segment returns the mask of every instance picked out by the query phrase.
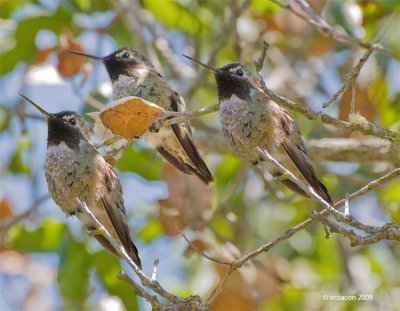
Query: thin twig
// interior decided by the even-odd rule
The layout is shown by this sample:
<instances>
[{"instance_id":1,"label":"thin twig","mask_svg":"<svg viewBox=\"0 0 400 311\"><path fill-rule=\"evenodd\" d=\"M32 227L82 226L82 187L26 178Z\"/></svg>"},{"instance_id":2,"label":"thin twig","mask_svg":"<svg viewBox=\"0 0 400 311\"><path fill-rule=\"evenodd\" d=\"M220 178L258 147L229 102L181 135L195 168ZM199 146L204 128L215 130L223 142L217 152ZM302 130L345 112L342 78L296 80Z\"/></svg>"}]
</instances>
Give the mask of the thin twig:
<instances>
[{"instance_id":1,"label":"thin twig","mask_svg":"<svg viewBox=\"0 0 400 311\"><path fill-rule=\"evenodd\" d=\"M225 261L212 257L200 250L197 246L193 244L190 240L180 229L176 224L176 222L174 223L176 228L184 239L190 246L190 247L198 253L203 257L210 261L215 262L222 265L230 265L230 262Z\"/></svg>"},{"instance_id":2,"label":"thin twig","mask_svg":"<svg viewBox=\"0 0 400 311\"><path fill-rule=\"evenodd\" d=\"M162 305L159 301L155 295L152 295L145 290L135 282L125 273L121 271L118 275L118 278L123 281L130 285L136 294L137 295L142 297L146 299L151 305L154 311L155 310L162 310Z\"/></svg>"},{"instance_id":3,"label":"thin twig","mask_svg":"<svg viewBox=\"0 0 400 311\"><path fill-rule=\"evenodd\" d=\"M295 235L297 233L302 230L315 221L311 217L299 224L287 230L281 235L272 241L268 243L261 246L255 250L232 262L229 269L208 300L206 304L211 304L217 297L221 291L226 282L233 272L238 269L244 264L248 261L252 259L262 253L268 252L271 248ZM367 184L367 185L348 196L348 200L351 201L359 197L396 178L400 175L400 167L391 172ZM333 204L336 209L340 207L345 203L345 198ZM326 209L318 214L324 216L329 214L330 210Z\"/></svg>"},{"instance_id":4,"label":"thin twig","mask_svg":"<svg viewBox=\"0 0 400 311\"><path fill-rule=\"evenodd\" d=\"M135 263L130 257L127 253L124 247L114 239L102 224L98 221L94 215L88 208L86 204L80 203L81 207L84 213L91 218L101 230L113 247L118 253L121 258L125 260L128 264L134 271L140 279L143 285L151 289L158 294L168 300L172 303L184 303L185 299L175 296L171 294L167 291L155 280L153 280L145 275L138 267Z\"/></svg>"},{"instance_id":5,"label":"thin twig","mask_svg":"<svg viewBox=\"0 0 400 311\"><path fill-rule=\"evenodd\" d=\"M302 0L295 1L301 6L302 10L306 12L307 15L304 15L295 9L292 5L275 0L269 0L282 8L287 10L304 20L313 26L324 35L332 38L338 41L360 46L366 48L376 50L393 56L395 54L393 52L384 47L380 44L372 42L366 42L362 40L348 35L342 32L337 30L331 26L317 14L315 12L311 13L311 9L308 4L308 3Z\"/></svg>"},{"instance_id":6,"label":"thin twig","mask_svg":"<svg viewBox=\"0 0 400 311\"><path fill-rule=\"evenodd\" d=\"M329 100L324 103L323 103L322 107L325 108L329 107L330 105L338 99L338 97L346 91L350 85L354 85L353 88L355 88L355 82L360 73L361 68L362 68L367 61L374 50L370 48L365 52L356 65L349 74L346 75L346 79L342 86L341 87ZM352 103L354 98L355 101L355 94L354 96L355 90L352 97ZM353 108L353 114L354 112L354 107ZM354 106L354 102L353 105Z\"/></svg>"},{"instance_id":7,"label":"thin twig","mask_svg":"<svg viewBox=\"0 0 400 311\"><path fill-rule=\"evenodd\" d=\"M366 135L372 135L389 141L393 143L400 142L400 136L396 133L369 122L367 121L360 123L354 123L340 120L329 115L314 111L307 107L299 105L288 99L282 96L276 94L270 89L266 86L264 81L260 82L261 88L268 96L278 104L287 109L291 111L297 112L303 115L310 120L317 121L341 129L351 132L360 132Z\"/></svg>"},{"instance_id":8,"label":"thin twig","mask_svg":"<svg viewBox=\"0 0 400 311\"><path fill-rule=\"evenodd\" d=\"M321 222L330 228L331 232L339 233L346 237L350 240L352 246L363 245L367 245L372 244L384 239L389 240L400 241L400 228L396 224L392 223L388 223L383 226L378 228L372 232L370 232L367 236L363 236L356 234L353 230L344 228L344 227L315 212L311 217Z\"/></svg>"},{"instance_id":9,"label":"thin twig","mask_svg":"<svg viewBox=\"0 0 400 311\"><path fill-rule=\"evenodd\" d=\"M27 218L31 216L39 207L41 203L42 203L50 197L49 193L40 197L35 200L31 206L26 211L19 214L19 215L15 216L10 219L1 220L0 225L0 229L1 235L4 235L7 230L12 226L17 223L18 223Z\"/></svg>"},{"instance_id":10,"label":"thin twig","mask_svg":"<svg viewBox=\"0 0 400 311\"><path fill-rule=\"evenodd\" d=\"M270 45L267 41L263 40L263 48L260 56L258 60L256 61L255 62L255 66L257 74L260 74L264 64L266 56L267 51Z\"/></svg>"}]
</instances>

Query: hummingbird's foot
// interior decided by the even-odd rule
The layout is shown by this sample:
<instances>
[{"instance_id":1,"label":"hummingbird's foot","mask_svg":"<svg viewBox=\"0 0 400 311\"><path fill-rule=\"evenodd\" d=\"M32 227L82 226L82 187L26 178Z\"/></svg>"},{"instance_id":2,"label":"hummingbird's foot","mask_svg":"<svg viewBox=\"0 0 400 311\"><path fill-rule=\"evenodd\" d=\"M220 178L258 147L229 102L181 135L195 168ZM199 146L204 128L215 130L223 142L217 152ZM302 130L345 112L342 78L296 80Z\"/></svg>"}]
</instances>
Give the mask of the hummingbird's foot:
<instances>
[{"instance_id":1,"label":"hummingbird's foot","mask_svg":"<svg viewBox=\"0 0 400 311\"><path fill-rule=\"evenodd\" d=\"M154 133L158 133L160 128L160 122L157 120L153 122L149 129L150 132Z\"/></svg>"},{"instance_id":2,"label":"hummingbird's foot","mask_svg":"<svg viewBox=\"0 0 400 311\"><path fill-rule=\"evenodd\" d=\"M103 230L99 228L97 229L89 229L88 228L87 233L90 237L101 236L103 235Z\"/></svg>"},{"instance_id":3,"label":"hummingbird's foot","mask_svg":"<svg viewBox=\"0 0 400 311\"><path fill-rule=\"evenodd\" d=\"M286 180L290 179L289 178L289 175L286 173L285 173L278 175L274 176L274 181L280 182Z\"/></svg>"},{"instance_id":4,"label":"hummingbird's foot","mask_svg":"<svg viewBox=\"0 0 400 311\"><path fill-rule=\"evenodd\" d=\"M103 141L102 145L105 146L109 146L116 142L120 140L122 138L119 136L115 136L111 138L104 141Z\"/></svg>"}]
</instances>

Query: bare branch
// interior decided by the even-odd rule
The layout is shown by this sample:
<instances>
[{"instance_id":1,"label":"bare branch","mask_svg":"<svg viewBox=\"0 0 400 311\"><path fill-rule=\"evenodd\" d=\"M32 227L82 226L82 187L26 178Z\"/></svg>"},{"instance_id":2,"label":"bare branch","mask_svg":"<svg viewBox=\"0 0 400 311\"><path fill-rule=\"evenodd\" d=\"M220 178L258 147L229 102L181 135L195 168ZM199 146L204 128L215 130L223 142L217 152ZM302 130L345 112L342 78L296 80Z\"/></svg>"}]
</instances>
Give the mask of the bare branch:
<instances>
[{"instance_id":1,"label":"bare branch","mask_svg":"<svg viewBox=\"0 0 400 311\"><path fill-rule=\"evenodd\" d=\"M123 272L118 273L118 278L126 283L131 286L136 295L137 295L146 299L151 305L154 311L155 310L162 310L163 306L159 301L155 295L152 295L145 290L135 282L126 274Z\"/></svg>"},{"instance_id":2,"label":"bare branch","mask_svg":"<svg viewBox=\"0 0 400 311\"><path fill-rule=\"evenodd\" d=\"M374 50L370 48L364 54L360 59L357 64L352 70L349 74L346 75L346 79L344 83L338 91L326 102L321 107L326 108L331 104L337 100L337 98L347 90L349 86L353 84L353 91L352 100L353 114L354 112L354 102L355 98L354 94L355 82L360 73L361 68L362 68L367 61Z\"/></svg>"},{"instance_id":3,"label":"bare branch","mask_svg":"<svg viewBox=\"0 0 400 311\"><path fill-rule=\"evenodd\" d=\"M215 262L222 265L230 265L230 262L223 261L216 258L214 258L203 252L195 245L191 242L189 238L184 234L176 224L177 223L174 223L176 228L184 239L190 246L190 247L198 253L203 257L210 261Z\"/></svg>"},{"instance_id":4,"label":"bare branch","mask_svg":"<svg viewBox=\"0 0 400 311\"><path fill-rule=\"evenodd\" d=\"M354 123L340 120L329 115L318 112L313 111L308 107L297 104L290 100L282 96L275 94L272 90L268 88L263 80L260 83L262 90L273 100L278 104L287 109L291 111L297 112L305 116L310 120L318 121L322 123L326 124L351 132L360 132L366 135L372 135L389 141L393 143L397 143L400 142L400 138L398 134L392 131L383 128L375 124L371 123L367 121Z\"/></svg>"},{"instance_id":5,"label":"bare branch","mask_svg":"<svg viewBox=\"0 0 400 311\"><path fill-rule=\"evenodd\" d=\"M96 218L86 205L81 203L81 207L83 211L101 230L121 258L124 259L140 279L143 285L151 289L156 293L170 301L172 305L165 305L158 306L158 301L152 301L152 305L160 307L160 310L169 310L171 306L175 310L207 310L207 308L197 296L191 296L185 299L171 294L160 285L157 280L150 278L143 273L129 256L123 246L115 240L101 223ZM131 285L137 294L143 294L145 299L152 299L152 297L143 290L137 290L140 286L136 284L132 285L134 281L122 275L120 276Z\"/></svg>"},{"instance_id":6,"label":"bare branch","mask_svg":"<svg viewBox=\"0 0 400 311\"><path fill-rule=\"evenodd\" d=\"M396 224L392 223L388 223L381 227L378 227L366 236L362 236L357 234L351 229L347 229L340 225L332 221L316 212L314 212L311 217L312 218L317 220L329 227L331 232L339 233L348 238L351 242L351 246L366 245L372 244L384 239L391 240L400 241L400 228Z\"/></svg>"},{"instance_id":7,"label":"bare branch","mask_svg":"<svg viewBox=\"0 0 400 311\"><path fill-rule=\"evenodd\" d=\"M263 67L265 61L266 55L266 53L270 45L269 44L269 43L264 40L263 41L263 47L262 52L258 60L256 61L255 62L255 66L257 74L259 75Z\"/></svg>"},{"instance_id":8,"label":"bare branch","mask_svg":"<svg viewBox=\"0 0 400 311\"><path fill-rule=\"evenodd\" d=\"M31 207L30 207L24 212L10 219L2 220L1 219L0 227L0 231L2 236L5 236L4 235L11 226L22 221L23 220L31 216L39 207L43 202L49 198L51 198L49 194L40 197L36 199L33 203Z\"/></svg>"},{"instance_id":9,"label":"bare branch","mask_svg":"<svg viewBox=\"0 0 400 311\"><path fill-rule=\"evenodd\" d=\"M376 50L393 56L393 52L382 46L381 44L372 42L366 42L362 40L348 35L342 32L337 30L331 26L314 11L311 8L307 2L303 0L296 0L306 15L303 14L296 10L293 6L289 4L285 4L277 0L269 0L282 8L287 10L291 12L300 18L304 20L313 26L324 35L332 38L338 41L348 43L352 45L357 45L369 49Z\"/></svg>"},{"instance_id":10,"label":"bare branch","mask_svg":"<svg viewBox=\"0 0 400 311\"><path fill-rule=\"evenodd\" d=\"M232 262L229 269L208 300L206 304L211 304L217 297L225 284L234 271L238 269L248 261L262 253L267 252L273 247L282 242L288 239L314 222L314 219L310 218L289 229L284 233L269 243L263 245L251 252ZM348 200L351 201L375 189L381 185L386 183L400 176L400 167L391 172L369 183L365 186L347 197ZM382 227L389 226L389 231L396 233L392 237L389 233L383 238L393 239L391 237L397 238L397 231L392 229L391 224L387 224ZM345 203L345 199L343 199L334 204L334 208L339 208ZM324 216L329 214L330 210L326 209L317 214ZM376 232L372 232L373 235Z\"/></svg>"}]
</instances>

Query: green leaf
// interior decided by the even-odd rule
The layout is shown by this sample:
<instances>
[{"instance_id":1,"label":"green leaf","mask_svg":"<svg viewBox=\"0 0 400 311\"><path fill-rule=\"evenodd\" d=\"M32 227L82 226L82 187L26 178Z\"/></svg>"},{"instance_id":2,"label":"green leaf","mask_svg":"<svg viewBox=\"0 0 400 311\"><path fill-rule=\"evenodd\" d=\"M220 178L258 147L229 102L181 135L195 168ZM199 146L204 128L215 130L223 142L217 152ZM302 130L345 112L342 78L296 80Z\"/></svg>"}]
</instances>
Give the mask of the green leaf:
<instances>
[{"instance_id":1,"label":"green leaf","mask_svg":"<svg viewBox=\"0 0 400 311\"><path fill-rule=\"evenodd\" d=\"M139 236L144 242L149 243L155 239L156 238L163 234L163 227L158 219L152 219L140 230L138 234Z\"/></svg>"},{"instance_id":2,"label":"green leaf","mask_svg":"<svg viewBox=\"0 0 400 311\"><path fill-rule=\"evenodd\" d=\"M161 168L163 167L163 163L159 159L155 159L155 155L152 151L143 149L141 150L135 151L129 146L124 152L121 158L116 161L116 166L120 172L125 172L129 171L134 172L149 180L159 180L161 175Z\"/></svg>"},{"instance_id":3,"label":"green leaf","mask_svg":"<svg viewBox=\"0 0 400 311\"><path fill-rule=\"evenodd\" d=\"M9 18L14 11L22 6L29 1L25 0L1 0L0 3L0 18L5 19Z\"/></svg>"},{"instance_id":4,"label":"green leaf","mask_svg":"<svg viewBox=\"0 0 400 311\"><path fill-rule=\"evenodd\" d=\"M20 22L18 25L14 35L15 45L12 49L3 54L0 55L2 59L0 69L0 75L10 72L14 68L16 64L22 61L28 64L33 59L36 54L35 37L38 32L43 29L48 29L58 34L62 28L70 24L72 20L72 16L60 7L55 11L53 15L43 16L38 16L26 19Z\"/></svg>"},{"instance_id":5,"label":"green leaf","mask_svg":"<svg viewBox=\"0 0 400 311\"><path fill-rule=\"evenodd\" d=\"M214 230L221 235L227 239L233 239L234 235L234 230L228 220L220 215L213 217L211 224Z\"/></svg>"},{"instance_id":6,"label":"green leaf","mask_svg":"<svg viewBox=\"0 0 400 311\"><path fill-rule=\"evenodd\" d=\"M27 150L31 148L32 144L32 142L29 136L25 134L22 134L19 139L17 145L15 152L13 156L10 161L9 166L10 171L16 174L26 174L30 175L31 171L30 167L26 165L23 161L23 153Z\"/></svg>"},{"instance_id":7,"label":"green leaf","mask_svg":"<svg viewBox=\"0 0 400 311\"><path fill-rule=\"evenodd\" d=\"M383 203L384 206L388 209L390 214L391 220L399 224L400 224L400 200L399 196L400 190L400 181L396 180L394 180L389 184L387 185L382 189L378 191L378 195L379 201Z\"/></svg>"},{"instance_id":8,"label":"green leaf","mask_svg":"<svg viewBox=\"0 0 400 311\"><path fill-rule=\"evenodd\" d=\"M6 110L2 108L0 108L0 133L7 129L10 126L11 114Z\"/></svg>"},{"instance_id":9,"label":"green leaf","mask_svg":"<svg viewBox=\"0 0 400 311\"><path fill-rule=\"evenodd\" d=\"M191 13L188 9L180 4L176 1L170 0L157 1L153 0L144 0L140 2L144 8L152 12L156 18L166 26L166 27L176 29L182 30L190 34L195 34L199 32L202 26L200 19L196 15Z\"/></svg>"},{"instance_id":10,"label":"green leaf","mask_svg":"<svg viewBox=\"0 0 400 311\"><path fill-rule=\"evenodd\" d=\"M67 229L65 224L63 223L56 222L50 219L45 219L36 230L29 230L21 225L15 225L10 229L9 234L9 242L11 247L17 251L22 253L45 252L54 252L58 250L60 243L61 237Z\"/></svg>"},{"instance_id":11,"label":"green leaf","mask_svg":"<svg viewBox=\"0 0 400 311\"><path fill-rule=\"evenodd\" d=\"M117 276L120 270L120 266L118 260L107 252L105 251L101 251L97 253L92 255L94 265L98 276L103 285L110 295L114 295L119 297L124 304L127 310L138 310L139 308L137 298L131 288L127 284L120 280L119 280Z\"/></svg>"},{"instance_id":12,"label":"green leaf","mask_svg":"<svg viewBox=\"0 0 400 311\"><path fill-rule=\"evenodd\" d=\"M77 243L69 231L64 231L61 245L59 253L60 261L58 272L58 283L61 295L64 303L63 308L66 310L83 310L85 301L88 294L88 285L89 271L92 261L91 255L87 252L85 243Z\"/></svg>"},{"instance_id":13,"label":"green leaf","mask_svg":"<svg viewBox=\"0 0 400 311\"><path fill-rule=\"evenodd\" d=\"M223 197L224 192L228 188L230 183L234 177L242 161L237 157L233 155L226 155L222 160L214 175L215 175L215 182L216 184L218 197Z\"/></svg>"}]
</instances>

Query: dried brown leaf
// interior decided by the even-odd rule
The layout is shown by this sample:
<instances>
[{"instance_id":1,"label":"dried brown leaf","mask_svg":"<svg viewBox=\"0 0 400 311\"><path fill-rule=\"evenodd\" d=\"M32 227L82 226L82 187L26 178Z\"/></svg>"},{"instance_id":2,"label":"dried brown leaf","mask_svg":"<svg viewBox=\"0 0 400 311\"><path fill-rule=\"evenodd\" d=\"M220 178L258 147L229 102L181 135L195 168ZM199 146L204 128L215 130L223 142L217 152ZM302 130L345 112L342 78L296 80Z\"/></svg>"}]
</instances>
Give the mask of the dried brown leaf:
<instances>
[{"instance_id":1,"label":"dried brown leaf","mask_svg":"<svg viewBox=\"0 0 400 311\"><path fill-rule=\"evenodd\" d=\"M179 171L168 163L163 170L163 180L168 184L169 197L159 201L160 210L159 215L160 221L164 228L166 235L178 235L189 223L193 229L201 230L209 219L211 215L211 200L212 196L211 189L206 186L196 177L191 175L187 175Z\"/></svg>"}]
</instances>

